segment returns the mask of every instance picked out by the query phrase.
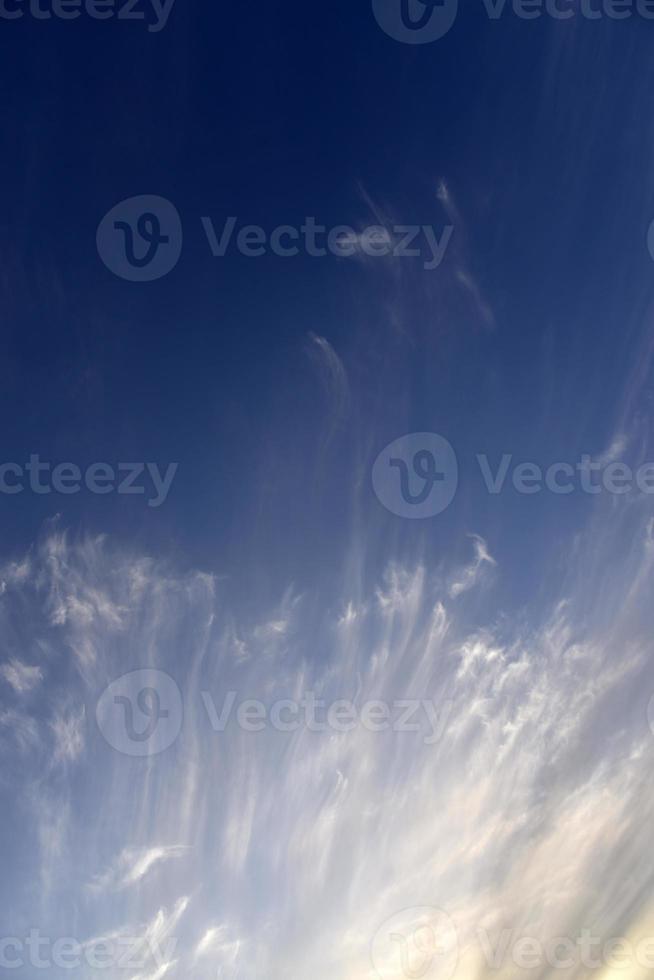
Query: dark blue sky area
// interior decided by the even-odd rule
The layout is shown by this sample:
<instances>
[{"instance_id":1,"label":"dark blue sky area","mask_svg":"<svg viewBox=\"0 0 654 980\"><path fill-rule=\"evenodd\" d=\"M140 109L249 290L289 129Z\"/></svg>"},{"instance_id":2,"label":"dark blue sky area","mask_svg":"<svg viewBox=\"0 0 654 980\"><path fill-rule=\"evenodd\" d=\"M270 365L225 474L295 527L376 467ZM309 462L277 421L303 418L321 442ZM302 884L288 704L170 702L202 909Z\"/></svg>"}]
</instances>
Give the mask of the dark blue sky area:
<instances>
[{"instance_id":1,"label":"dark blue sky area","mask_svg":"<svg viewBox=\"0 0 654 980\"><path fill-rule=\"evenodd\" d=\"M603 452L621 418L625 380L636 369L654 272L645 237L654 212L651 148L652 24L636 18L621 22L488 20L480 4L466 6L449 35L434 44L405 46L382 33L367 2L198 4L177 0L165 29L151 34L141 22L0 20L2 108L0 254L3 336L1 407L5 421L1 457L22 462L33 451L52 463L136 460L181 464L166 506L150 510L139 497L0 496L4 547L21 550L54 511L73 529L106 531L209 569L261 582L264 590L285 579L335 576L349 539L375 526L374 566L401 535L408 548L442 549L464 530L482 533L496 552L524 569L533 550L584 517L585 499L492 499L480 490L475 453L547 461ZM409 262L400 270L336 258L212 256L199 218L209 215L219 229L230 214L268 229L314 217L325 225L375 223L374 208L402 223L454 225L453 246L437 271ZM367 484L370 464L383 445L406 431L443 432L458 451L463 490L444 518L420 530L381 511ZM114 276L99 260L94 236L102 216L120 200L141 194L159 194L174 203L182 218L185 245L177 268L156 283L130 283ZM331 390L312 351L311 333L326 338L344 365L348 383L348 412L334 421ZM436 191L444 180L457 210L453 220ZM477 298L461 285L461 270L474 281Z\"/></svg>"}]
</instances>

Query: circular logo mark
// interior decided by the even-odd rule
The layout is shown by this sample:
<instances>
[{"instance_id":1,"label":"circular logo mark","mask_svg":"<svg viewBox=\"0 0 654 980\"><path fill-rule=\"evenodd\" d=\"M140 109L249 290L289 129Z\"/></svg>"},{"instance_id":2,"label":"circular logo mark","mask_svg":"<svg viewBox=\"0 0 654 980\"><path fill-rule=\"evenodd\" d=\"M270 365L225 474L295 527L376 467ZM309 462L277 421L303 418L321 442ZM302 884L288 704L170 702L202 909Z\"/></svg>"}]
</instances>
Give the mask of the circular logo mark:
<instances>
[{"instance_id":1,"label":"circular logo mark","mask_svg":"<svg viewBox=\"0 0 654 980\"><path fill-rule=\"evenodd\" d=\"M653 220L649 227L648 231L648 235L647 239L650 256L654 259L654 222Z\"/></svg>"},{"instance_id":2,"label":"circular logo mark","mask_svg":"<svg viewBox=\"0 0 654 980\"><path fill-rule=\"evenodd\" d=\"M454 450L447 440L435 433L413 433L400 438L388 445L377 457L372 470L372 483L376 495L384 507L398 516L415 519L430 518L444 511L453 500L458 486L458 464Z\"/></svg>"},{"instance_id":3,"label":"circular logo mark","mask_svg":"<svg viewBox=\"0 0 654 980\"><path fill-rule=\"evenodd\" d=\"M111 747L123 754L136 757L152 756L160 753L172 745L181 731L183 719L183 707L181 693L175 681L166 673L153 669L139 669L126 674L111 683L102 694L97 703L96 712L97 723L104 738Z\"/></svg>"},{"instance_id":4,"label":"circular logo mark","mask_svg":"<svg viewBox=\"0 0 654 980\"><path fill-rule=\"evenodd\" d=\"M371 946L372 965L381 980L399 980L403 978L410 980L450 980L457 968L459 951L457 931L450 916L441 909L427 906L404 909L388 918L376 933Z\"/></svg>"},{"instance_id":5,"label":"circular logo mark","mask_svg":"<svg viewBox=\"0 0 654 980\"><path fill-rule=\"evenodd\" d=\"M654 733L654 694L650 699L648 705L647 710L648 724L653 735Z\"/></svg>"},{"instance_id":6,"label":"circular logo mark","mask_svg":"<svg viewBox=\"0 0 654 980\"><path fill-rule=\"evenodd\" d=\"M159 279L172 270L179 260L182 246L182 228L180 216L172 203L161 197L153 195L141 195L121 202L113 207L104 217L98 227L96 238L98 252L105 265L116 275L126 280L143 282Z\"/></svg>"},{"instance_id":7,"label":"circular logo mark","mask_svg":"<svg viewBox=\"0 0 654 980\"><path fill-rule=\"evenodd\" d=\"M458 11L458 0L372 0L373 12L380 27L392 38L403 43L414 44L430 43L443 37L453 27Z\"/></svg>"}]
</instances>

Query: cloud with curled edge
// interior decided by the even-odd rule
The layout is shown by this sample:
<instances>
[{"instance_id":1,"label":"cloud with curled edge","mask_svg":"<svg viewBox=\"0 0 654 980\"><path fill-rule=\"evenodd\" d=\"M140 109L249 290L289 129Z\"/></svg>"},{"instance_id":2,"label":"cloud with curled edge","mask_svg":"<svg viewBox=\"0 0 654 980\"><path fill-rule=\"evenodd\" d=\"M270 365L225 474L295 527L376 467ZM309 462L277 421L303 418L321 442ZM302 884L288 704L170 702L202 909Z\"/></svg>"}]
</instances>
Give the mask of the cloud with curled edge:
<instances>
[{"instance_id":1,"label":"cloud with curled edge","mask_svg":"<svg viewBox=\"0 0 654 980\"><path fill-rule=\"evenodd\" d=\"M108 889L120 891L138 883L150 873L154 867L174 858L180 858L190 849L184 845L172 845L168 846L155 846L140 848L127 848L118 857L114 865L101 874L95 877L89 887L93 890L103 891Z\"/></svg>"},{"instance_id":2,"label":"cloud with curled edge","mask_svg":"<svg viewBox=\"0 0 654 980\"><path fill-rule=\"evenodd\" d=\"M548 609L532 610L529 624L498 629L495 618L471 626L447 583L465 580L456 570L446 580L425 566L396 563L363 593L355 576L344 576L341 601L328 610L310 601L258 610L252 622L224 614L214 580L199 573L183 573L98 539L44 541L33 551L30 574L19 584L22 649L35 649L36 632L47 643L51 668L67 696L65 717L83 718L84 748L53 769L59 699L30 715L42 751L26 753L5 806L21 814L11 852L33 853L43 887L37 898L6 852L5 874L14 896L6 927L12 935L28 920L48 935L69 935L72 907L83 935L134 934L160 945L163 957L133 974L200 980L226 964L238 975L308 977L317 980L375 980L369 949L382 923L402 910L438 905L456 925L461 960L456 977L533 977L502 955L502 929L545 939L592 929L605 939L623 936L635 942L654 926L653 875L649 860L654 802L649 789L654 742L647 720L647 702L654 685L649 597L654 558L649 516L620 560L600 514L577 549L559 593ZM209 690L218 706L229 690L270 703L311 691L327 702L346 697L358 704L415 698L451 705L437 742L428 744L420 715L415 730L374 732L360 725L347 732L282 731L248 732L233 722L215 733L203 709L201 693ZM185 725L174 747L153 759L130 759L111 749L83 711L119 673L145 666L171 673L185 695ZM243 660L233 656L233 635L253 637L257 624L290 620L293 627L277 638L284 656ZM106 873L101 851L130 838L142 846L117 861L107 886L78 904L79 887ZM92 615L53 622L46 616L54 594L71 610L92 586ZM611 580L594 602L593 574L612 555ZM79 662L72 643L90 642L97 654L91 664ZM174 861L161 856L162 840L188 849ZM477 564L488 567L489 554L475 538ZM317 633L326 647L325 657L312 657ZM103 609L121 610L119 630ZM7 613L7 594L0 596L0 622ZM465 578L469 591L481 582L474 574Z\"/></svg>"},{"instance_id":3,"label":"cloud with curled edge","mask_svg":"<svg viewBox=\"0 0 654 980\"><path fill-rule=\"evenodd\" d=\"M449 587L449 594L451 598L455 598L474 587L478 581L485 565L496 566L496 560L490 555L486 542L479 535L470 535L473 542L475 554L472 562L466 566Z\"/></svg>"},{"instance_id":4,"label":"cloud with curled edge","mask_svg":"<svg viewBox=\"0 0 654 980\"><path fill-rule=\"evenodd\" d=\"M238 962L241 946L240 940L236 938L231 938L231 931L227 925L222 924L217 926L212 926L208 928L196 946L194 956L195 961L204 958L211 957L214 964L218 963L218 969L230 970Z\"/></svg>"},{"instance_id":5,"label":"cloud with curled edge","mask_svg":"<svg viewBox=\"0 0 654 980\"><path fill-rule=\"evenodd\" d=\"M330 424L327 441L331 438L335 431L346 419L350 409L350 393L347 373L341 359L327 339L323 337L309 332L309 353L318 369L321 380L329 401L329 410Z\"/></svg>"}]
</instances>

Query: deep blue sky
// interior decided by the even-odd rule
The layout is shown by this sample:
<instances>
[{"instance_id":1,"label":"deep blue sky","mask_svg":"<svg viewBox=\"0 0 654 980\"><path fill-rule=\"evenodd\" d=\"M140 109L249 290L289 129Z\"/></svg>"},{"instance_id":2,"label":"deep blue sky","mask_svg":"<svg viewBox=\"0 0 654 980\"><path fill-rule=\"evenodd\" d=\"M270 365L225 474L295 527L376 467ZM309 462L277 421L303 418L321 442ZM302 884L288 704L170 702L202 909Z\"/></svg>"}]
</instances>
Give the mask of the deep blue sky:
<instances>
[{"instance_id":1,"label":"deep blue sky","mask_svg":"<svg viewBox=\"0 0 654 980\"><path fill-rule=\"evenodd\" d=\"M459 928L463 977L493 978L475 945L480 924L548 937L592 927L608 938L654 934L651 857L654 660L652 656L653 495L487 493L475 457L538 463L652 462L654 256L646 245L654 213L653 21L487 19L480 0L467 0L451 32L433 44L406 45L383 33L367 0L176 1L166 28L153 34L140 22L0 20L0 416L0 466L38 455L48 463L178 462L169 498L154 510L138 495L0 495L0 939L31 930L78 939L154 931L179 942L161 971L111 971L106 979L402 980L379 966L378 936L397 935L395 915L437 904ZM454 229L443 263L432 271L413 259L212 256L200 220L208 215L219 231L229 215L269 230L314 216L323 225L415 224ZM403 731L250 731L235 722L213 729L201 696L261 698L264 705L315 690L330 698L390 704L405 698L450 712L436 741ZM153 282L127 282L102 263L95 231L115 204L139 195L158 195L175 204L185 232L181 259L168 275ZM438 433L452 443L459 462L459 490L444 513L419 521L397 512L373 492L373 463L388 444L410 433ZM126 730L127 707L162 681L170 744L140 756ZM133 687L133 674L146 668L156 676ZM106 704L124 707L107 723Z\"/></svg>"},{"instance_id":2,"label":"deep blue sky","mask_svg":"<svg viewBox=\"0 0 654 980\"><path fill-rule=\"evenodd\" d=\"M51 461L179 460L180 469L166 506L149 513L138 497L0 498L6 547L21 549L55 509L74 527L112 531L216 572L320 579L353 531L351 485L354 462L407 430L442 431L458 449L463 471L478 451L548 461L601 452L609 441L649 300L652 264L644 242L652 211L649 22L519 21L509 13L496 23L469 6L445 39L417 47L397 43L380 30L367 3L188 4L178 0L164 31L152 34L140 23L23 20L2 22L0 70L4 92L0 177L3 196L1 239L4 351L2 398L5 459L22 459L32 451ZM403 222L443 224L447 219L434 193L444 178L461 214L453 240L495 314L491 331L454 283L453 252L436 272L408 269L400 290L376 271L337 259L211 257L199 220L209 214L219 228L228 215L269 228L313 215L325 224L372 222L368 199ZM157 193L175 202L184 222L184 252L174 273L154 284L133 284L114 277L97 258L94 230L105 212L124 197ZM449 548L453 528L479 531L522 563L547 524L564 531L579 501L490 501L467 484L446 517L428 527L429 548ZM325 400L306 348L310 331L326 338L345 364L353 391L354 415L323 451ZM362 495L360 520L381 521L375 497ZM423 537L426 529L407 526L400 534ZM502 533L509 516L516 534Z\"/></svg>"}]
</instances>

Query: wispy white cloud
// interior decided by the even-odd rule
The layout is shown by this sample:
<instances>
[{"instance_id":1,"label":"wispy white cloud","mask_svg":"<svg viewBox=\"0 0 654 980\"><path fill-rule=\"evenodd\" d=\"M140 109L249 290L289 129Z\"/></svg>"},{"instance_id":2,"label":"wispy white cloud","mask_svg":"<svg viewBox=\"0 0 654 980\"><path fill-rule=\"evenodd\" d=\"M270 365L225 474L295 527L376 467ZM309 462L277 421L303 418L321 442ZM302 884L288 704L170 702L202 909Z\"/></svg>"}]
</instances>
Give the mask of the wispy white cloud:
<instances>
[{"instance_id":1,"label":"wispy white cloud","mask_svg":"<svg viewBox=\"0 0 654 980\"><path fill-rule=\"evenodd\" d=\"M178 928L190 904L189 896L181 896L171 908L161 906L152 918L144 924L125 925L109 932L96 935L82 943L84 950L103 950L105 964L109 950L109 976L114 977L125 975L126 969L139 970L131 975L131 980L154 980L165 975L177 965L176 952L179 943Z\"/></svg>"},{"instance_id":2,"label":"wispy white cloud","mask_svg":"<svg viewBox=\"0 0 654 980\"><path fill-rule=\"evenodd\" d=\"M3 741L12 740L18 747L21 752L26 752L36 747L39 740L38 725L35 719L24 713L13 709L2 709L0 713L0 732Z\"/></svg>"},{"instance_id":3,"label":"wispy white cloud","mask_svg":"<svg viewBox=\"0 0 654 980\"><path fill-rule=\"evenodd\" d=\"M309 337L309 353L317 367L321 381L328 398L330 423L328 439L333 433L346 419L350 405L350 394L347 374L343 363L332 345L326 338L310 332Z\"/></svg>"},{"instance_id":4,"label":"wispy white cloud","mask_svg":"<svg viewBox=\"0 0 654 980\"><path fill-rule=\"evenodd\" d=\"M230 928L224 924L208 927L196 946L194 956L195 961L210 956L213 969L229 968L237 962L241 948L241 940L232 937Z\"/></svg>"},{"instance_id":5,"label":"wispy white cloud","mask_svg":"<svg viewBox=\"0 0 654 980\"><path fill-rule=\"evenodd\" d=\"M461 243L466 241L466 223L460 210L456 203L451 189L445 179L441 179L438 184L437 197L458 232L457 237L455 274L457 282L464 290L471 301L476 313L485 327L492 330L496 325L496 318L490 303L486 297L478 280L472 272L465 248Z\"/></svg>"},{"instance_id":6,"label":"wispy white cloud","mask_svg":"<svg viewBox=\"0 0 654 980\"><path fill-rule=\"evenodd\" d=\"M473 561L462 570L449 588L449 594L453 599L474 587L479 580L484 565L494 566L496 562L489 552L485 541L477 535L471 535L474 547L475 555Z\"/></svg>"},{"instance_id":7,"label":"wispy white cloud","mask_svg":"<svg viewBox=\"0 0 654 980\"><path fill-rule=\"evenodd\" d=\"M60 762L75 762L83 752L85 739L85 726L86 714L84 706L78 709L64 709L57 713L50 723L55 742L54 749L54 760Z\"/></svg>"},{"instance_id":8,"label":"wispy white cloud","mask_svg":"<svg viewBox=\"0 0 654 980\"><path fill-rule=\"evenodd\" d=\"M17 694L24 694L29 692L43 680L44 675L40 666L30 666L23 663L15 658L12 658L9 662L0 666L0 675L14 690Z\"/></svg>"},{"instance_id":9,"label":"wispy white cloud","mask_svg":"<svg viewBox=\"0 0 654 980\"><path fill-rule=\"evenodd\" d=\"M100 875L96 876L91 884L92 888L98 890L113 889L120 890L140 882L154 867L174 858L182 857L188 850L188 845L170 845L168 846L155 846L140 848L129 848L124 850L113 865Z\"/></svg>"},{"instance_id":10,"label":"wispy white cloud","mask_svg":"<svg viewBox=\"0 0 654 980\"><path fill-rule=\"evenodd\" d=\"M70 900L86 882L95 884L78 913L85 935L137 935L158 944L161 955L132 974L203 980L209 970L332 980L370 976L370 944L381 923L399 910L438 903L456 922L465 970L485 975L476 930L508 925L533 935L567 934L585 924L611 936L645 928L652 879L646 859L653 806L647 789L654 742L646 717L648 687L654 689L647 614L653 551L646 527L600 607L588 606L589 555L596 561L597 538L592 527L578 579L568 578L552 607L517 625L475 611L475 623L465 621L467 604L457 600L491 567L502 576L483 539L473 536L474 560L458 574L395 562L377 584L362 591L355 576L344 582L340 599L327 609L289 589L272 611L257 610L252 622L224 614L224 600L207 577L181 573L101 543L64 543L57 562L35 560L21 598L29 612L21 626L25 648L34 641L34 622L65 687L48 716L23 720L25 838L36 839L43 887L39 901L16 880L16 904L55 934L65 934ZM427 745L421 732L274 730L252 733L235 723L213 732L201 698L205 689L219 702L229 690L270 703L312 691L318 700L352 699L356 704L422 698L450 706L437 742ZM152 759L130 759L104 742L88 709L111 679L144 665L173 675L184 697L184 725L173 747ZM54 574L60 594L86 593L83 570L89 568L110 609L122 609L119 631L110 617L74 617L43 627ZM60 757L76 764L53 767L38 739L42 728L53 732ZM94 664L81 668L70 640L94 642ZM249 657L234 657L233 636L248 638ZM14 718L3 714L3 734L15 744ZM258 633L261 625L281 622L289 629ZM602 619L607 605L612 610L609 630ZM170 895L194 896L170 906Z\"/></svg>"}]
</instances>

